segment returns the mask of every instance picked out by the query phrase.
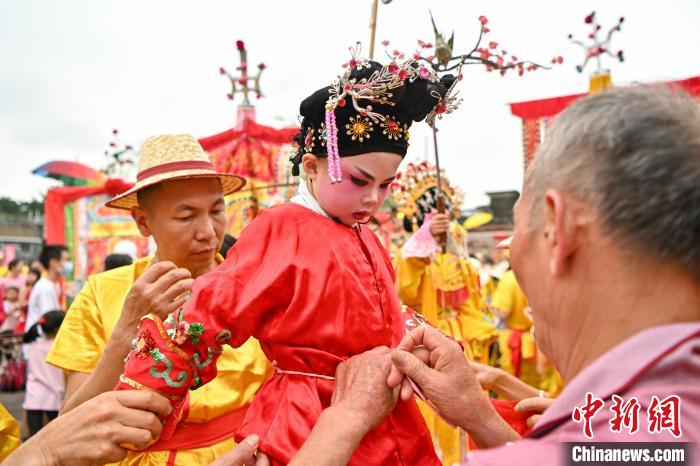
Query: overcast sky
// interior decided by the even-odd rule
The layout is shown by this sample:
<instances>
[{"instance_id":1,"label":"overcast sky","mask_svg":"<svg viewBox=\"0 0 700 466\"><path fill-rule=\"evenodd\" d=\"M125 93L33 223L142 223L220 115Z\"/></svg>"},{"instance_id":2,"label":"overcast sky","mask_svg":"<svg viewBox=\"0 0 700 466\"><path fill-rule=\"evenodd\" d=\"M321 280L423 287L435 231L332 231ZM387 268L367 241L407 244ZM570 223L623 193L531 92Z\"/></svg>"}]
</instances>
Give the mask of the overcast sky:
<instances>
[{"instance_id":1,"label":"overcast sky","mask_svg":"<svg viewBox=\"0 0 700 466\"><path fill-rule=\"evenodd\" d=\"M234 40L245 39L251 63L265 62L267 68L261 81L266 98L256 102L259 122L275 126L294 122L300 100L319 87L329 84L348 58L347 47L359 40L368 43L371 0L267 1L88 0L0 0L0 179L0 195L24 200L37 197L54 183L30 174L32 169L49 160L75 160L101 169L105 164L104 154L114 127L121 129L122 141L138 146L152 134L188 132L200 137L216 134L235 125L235 105L225 98L230 86L217 72L219 66L234 68L237 58ZM479 32L478 16L488 16L491 38L519 57L546 62L554 55L562 55L566 63L555 70L502 78L475 66L466 70L462 88L463 108L440 123L440 156L451 180L463 189L467 207L487 203L486 191L520 189L522 177L521 121L511 115L507 103L582 92L587 89L587 75L574 71L582 52L566 40L569 32L581 37L588 33L582 18L595 8L605 28L625 15L624 31L613 40L613 49L624 48L627 62L611 64L615 83L686 78L700 74L700 2L696 0L644 1L532 1L395 0L389 5L380 4L377 43L388 38L392 47L411 52L418 38L434 41L427 9L431 8L440 29L447 33L454 29L457 51L470 50ZM408 159L423 159L428 135L425 125L414 125Z\"/></svg>"}]
</instances>

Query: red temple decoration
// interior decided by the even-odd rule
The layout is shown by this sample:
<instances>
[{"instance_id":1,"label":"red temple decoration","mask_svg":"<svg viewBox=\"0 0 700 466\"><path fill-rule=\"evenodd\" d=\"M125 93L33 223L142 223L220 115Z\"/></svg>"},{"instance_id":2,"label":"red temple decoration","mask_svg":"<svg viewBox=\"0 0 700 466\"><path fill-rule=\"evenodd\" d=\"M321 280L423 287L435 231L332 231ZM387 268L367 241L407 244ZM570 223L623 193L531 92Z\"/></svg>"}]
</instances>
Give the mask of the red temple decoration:
<instances>
[{"instance_id":1,"label":"red temple decoration","mask_svg":"<svg viewBox=\"0 0 700 466\"><path fill-rule=\"evenodd\" d=\"M240 65L236 68L239 74L235 76L222 67L219 70L220 74L225 75L231 83L231 92L226 96L231 100L236 100L236 95L241 94L242 99L237 112L237 123L235 127L217 134L199 139L202 147L209 153L216 168L220 172L234 174L245 177L248 181L243 190L228 197L227 201L228 233L238 236L242 230L258 213L262 208L288 200L293 186L288 159L291 138L299 131L298 127L290 127L278 129L257 123L254 106L250 103L249 94L254 93L258 99L262 96L260 85L260 76L266 67L263 63L258 64L255 76L248 73L247 53L244 42L239 40L235 43L240 56Z\"/></svg>"},{"instance_id":2,"label":"red temple decoration","mask_svg":"<svg viewBox=\"0 0 700 466\"><path fill-rule=\"evenodd\" d=\"M575 101L589 94L583 93L545 99L514 103L510 104L512 114L522 119L523 132L523 152L525 168L533 161L537 148L546 135L546 131L554 118L569 105ZM695 97L700 98L700 75L683 80L666 82L667 85L679 87Z\"/></svg>"},{"instance_id":3,"label":"red temple decoration","mask_svg":"<svg viewBox=\"0 0 700 466\"><path fill-rule=\"evenodd\" d=\"M613 85L610 71L602 66L602 57L607 56L621 63L625 60L624 52L620 49L614 52L611 45L611 40L613 36L621 31L626 18L620 17L615 25L610 28L604 33L594 11L584 18L584 22L589 29L586 40L575 39L572 33L568 35L568 39L583 50L583 61L575 68L580 74L590 62L596 66L589 79L589 93L584 93L523 102L510 104L512 114L522 119L522 137L524 168L527 169L534 159L537 150L540 144L544 139L548 128L554 118L571 103L585 96L611 88ZM666 85L678 87L696 97L700 97L700 76L683 80L665 82Z\"/></svg>"}]
</instances>

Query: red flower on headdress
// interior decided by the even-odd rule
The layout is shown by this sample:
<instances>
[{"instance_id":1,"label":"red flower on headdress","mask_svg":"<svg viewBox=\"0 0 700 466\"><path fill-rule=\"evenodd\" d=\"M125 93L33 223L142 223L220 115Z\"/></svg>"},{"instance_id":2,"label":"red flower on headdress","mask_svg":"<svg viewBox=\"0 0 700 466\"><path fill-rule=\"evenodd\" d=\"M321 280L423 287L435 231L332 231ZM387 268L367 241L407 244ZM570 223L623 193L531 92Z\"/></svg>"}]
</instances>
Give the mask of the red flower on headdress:
<instances>
[{"instance_id":1,"label":"red flower on headdress","mask_svg":"<svg viewBox=\"0 0 700 466\"><path fill-rule=\"evenodd\" d=\"M491 41L489 44L489 48L492 49L496 49L498 45L498 43L494 41Z\"/></svg>"},{"instance_id":2,"label":"red flower on headdress","mask_svg":"<svg viewBox=\"0 0 700 466\"><path fill-rule=\"evenodd\" d=\"M481 15L483 16L479 16L479 18L478 18L482 25L484 25L488 23L488 19L485 16Z\"/></svg>"},{"instance_id":3,"label":"red flower on headdress","mask_svg":"<svg viewBox=\"0 0 700 466\"><path fill-rule=\"evenodd\" d=\"M399 66L394 62L393 62L388 65L387 70L392 74L397 74L399 70Z\"/></svg>"},{"instance_id":4,"label":"red flower on headdress","mask_svg":"<svg viewBox=\"0 0 700 466\"><path fill-rule=\"evenodd\" d=\"M595 12L592 12L590 15L586 16L585 21L586 24L591 24L593 21L595 16Z\"/></svg>"},{"instance_id":5,"label":"red flower on headdress","mask_svg":"<svg viewBox=\"0 0 700 466\"><path fill-rule=\"evenodd\" d=\"M390 41L388 40L383 40L382 43L383 46L387 47L390 43Z\"/></svg>"},{"instance_id":6,"label":"red flower on headdress","mask_svg":"<svg viewBox=\"0 0 700 466\"><path fill-rule=\"evenodd\" d=\"M219 73L223 75L224 73L225 75L225 71L224 67L219 67Z\"/></svg>"},{"instance_id":7,"label":"red flower on headdress","mask_svg":"<svg viewBox=\"0 0 700 466\"><path fill-rule=\"evenodd\" d=\"M263 63L259 63L258 66L258 67L260 70L264 70L266 67L267 66Z\"/></svg>"},{"instance_id":8,"label":"red flower on headdress","mask_svg":"<svg viewBox=\"0 0 700 466\"><path fill-rule=\"evenodd\" d=\"M236 46L238 50L240 50L244 49L245 46L243 41L241 40L237 40L236 42Z\"/></svg>"}]
</instances>

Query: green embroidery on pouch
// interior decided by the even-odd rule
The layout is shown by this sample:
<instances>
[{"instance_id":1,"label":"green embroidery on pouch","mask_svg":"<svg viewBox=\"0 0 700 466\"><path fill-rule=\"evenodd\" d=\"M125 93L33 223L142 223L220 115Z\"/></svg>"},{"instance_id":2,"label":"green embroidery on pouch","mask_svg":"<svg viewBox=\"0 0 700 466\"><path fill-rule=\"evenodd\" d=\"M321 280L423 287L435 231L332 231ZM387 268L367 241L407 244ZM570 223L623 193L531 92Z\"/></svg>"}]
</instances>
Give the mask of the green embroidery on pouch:
<instances>
[{"instance_id":1,"label":"green embroidery on pouch","mask_svg":"<svg viewBox=\"0 0 700 466\"><path fill-rule=\"evenodd\" d=\"M164 363L166 367L159 373L156 367L151 367L149 371L150 375L154 377L163 379L167 385L173 388L179 388L184 385L189 374L185 371L180 372L176 377L177 381L173 381L170 376L173 369L171 361L156 348L150 349L150 354L156 362Z\"/></svg>"},{"instance_id":2,"label":"green embroidery on pouch","mask_svg":"<svg viewBox=\"0 0 700 466\"><path fill-rule=\"evenodd\" d=\"M206 368L213 360L214 356L221 353L215 349L211 347L207 347L207 359L203 362L199 362L201 361L199 353L195 353L193 356L193 360L197 368L200 369Z\"/></svg>"}]
</instances>

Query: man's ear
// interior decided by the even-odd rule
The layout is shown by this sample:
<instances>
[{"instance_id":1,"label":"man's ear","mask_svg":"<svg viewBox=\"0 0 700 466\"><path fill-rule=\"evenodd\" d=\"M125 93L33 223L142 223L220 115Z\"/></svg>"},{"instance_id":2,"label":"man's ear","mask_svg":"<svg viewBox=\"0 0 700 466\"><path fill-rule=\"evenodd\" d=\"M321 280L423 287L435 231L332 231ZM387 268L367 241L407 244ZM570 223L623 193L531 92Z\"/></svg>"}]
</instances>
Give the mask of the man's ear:
<instances>
[{"instance_id":1,"label":"man's ear","mask_svg":"<svg viewBox=\"0 0 700 466\"><path fill-rule=\"evenodd\" d=\"M146 210L141 207L133 207L131 210L132 217L136 223L138 228L140 232L144 237L148 237L152 235L152 233L146 222L147 216Z\"/></svg>"},{"instance_id":2,"label":"man's ear","mask_svg":"<svg viewBox=\"0 0 700 466\"><path fill-rule=\"evenodd\" d=\"M576 241L575 236L578 232L576 223L573 217L575 209L571 199L569 199L556 190L551 189L546 191L545 196L545 201L546 211L544 221L544 226L542 233L550 255L549 263L550 273L554 276L561 276L564 272L571 256L575 250Z\"/></svg>"},{"instance_id":3,"label":"man's ear","mask_svg":"<svg viewBox=\"0 0 700 466\"><path fill-rule=\"evenodd\" d=\"M320 168L320 161L318 157L310 153L307 153L302 156L301 164L303 168L305 173L311 180L315 180L318 175Z\"/></svg>"}]
</instances>

